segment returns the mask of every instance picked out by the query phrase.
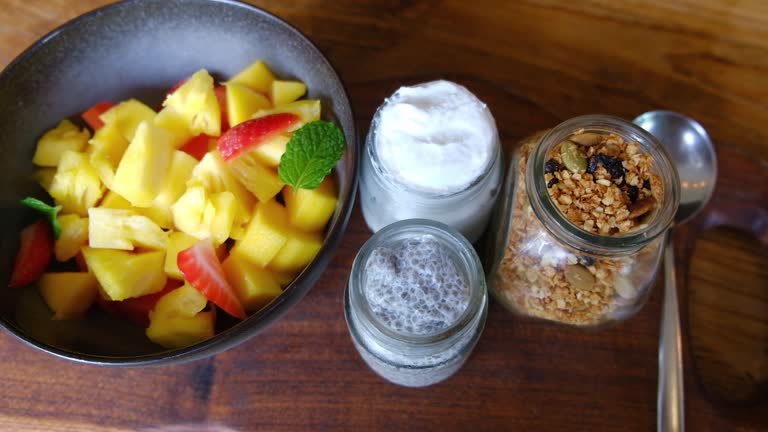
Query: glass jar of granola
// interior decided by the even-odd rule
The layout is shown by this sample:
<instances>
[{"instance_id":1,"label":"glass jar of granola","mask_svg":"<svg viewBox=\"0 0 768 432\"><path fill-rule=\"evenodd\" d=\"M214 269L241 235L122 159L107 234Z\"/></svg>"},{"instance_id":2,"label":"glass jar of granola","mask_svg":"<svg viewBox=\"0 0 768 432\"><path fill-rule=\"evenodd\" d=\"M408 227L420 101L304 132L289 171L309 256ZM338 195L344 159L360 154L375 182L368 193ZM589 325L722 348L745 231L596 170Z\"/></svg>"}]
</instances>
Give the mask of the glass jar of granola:
<instances>
[{"instance_id":1,"label":"glass jar of granola","mask_svg":"<svg viewBox=\"0 0 768 432\"><path fill-rule=\"evenodd\" d=\"M667 153L653 136L630 122L616 117L601 115L590 115L571 119L550 130L525 139L513 155L501 199L493 220L492 264L488 277L490 289L497 300L516 313L576 326L591 327L625 319L636 313L646 301L660 263L664 235L670 226L679 203L679 182L677 173Z\"/></svg>"}]
</instances>

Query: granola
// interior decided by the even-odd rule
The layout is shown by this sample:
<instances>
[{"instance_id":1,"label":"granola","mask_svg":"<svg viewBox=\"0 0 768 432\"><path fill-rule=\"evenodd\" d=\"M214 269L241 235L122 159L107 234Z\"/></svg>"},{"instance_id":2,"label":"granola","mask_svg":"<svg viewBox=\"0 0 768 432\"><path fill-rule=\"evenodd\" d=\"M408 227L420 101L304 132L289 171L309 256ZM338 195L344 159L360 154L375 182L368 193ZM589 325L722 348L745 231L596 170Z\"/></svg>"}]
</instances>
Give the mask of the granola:
<instances>
[{"instance_id":1,"label":"granola","mask_svg":"<svg viewBox=\"0 0 768 432\"><path fill-rule=\"evenodd\" d=\"M515 175L516 192L512 199L512 216L507 244L495 276L494 289L501 300L520 312L537 317L580 326L595 325L627 313L636 307L643 292L640 288L648 286L653 277L652 269L661 243L658 239L634 256L608 257L588 254L561 243L547 231L531 207L526 190L526 169L528 158L541 136L537 135L524 142L519 150ZM643 226L661 201L663 189L660 178L651 171L651 160L647 154L641 153L636 143L627 143L619 136L576 133L568 143L562 143L553 149L545 166L545 177L551 199L568 219L586 231L603 235L618 235ZM578 153L574 155L572 145L578 146Z\"/></svg>"}]
</instances>

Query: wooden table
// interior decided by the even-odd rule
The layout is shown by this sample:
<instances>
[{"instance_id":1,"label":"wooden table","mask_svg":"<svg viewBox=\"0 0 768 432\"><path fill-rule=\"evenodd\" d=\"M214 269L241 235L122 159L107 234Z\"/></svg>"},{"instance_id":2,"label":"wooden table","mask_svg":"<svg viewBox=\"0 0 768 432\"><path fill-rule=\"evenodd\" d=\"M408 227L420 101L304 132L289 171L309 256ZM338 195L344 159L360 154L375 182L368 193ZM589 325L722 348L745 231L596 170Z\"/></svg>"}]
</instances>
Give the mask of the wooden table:
<instances>
[{"instance_id":1,"label":"wooden table","mask_svg":"<svg viewBox=\"0 0 768 432\"><path fill-rule=\"evenodd\" d=\"M257 338L214 358L172 367L127 369L86 366L57 359L21 344L6 333L0 333L0 430L182 430L241 431L326 430L651 431L656 422L657 354L661 285L657 286L648 304L634 319L602 332L584 332L516 318L492 303L486 332L465 368L448 381L428 389L407 389L388 384L367 369L351 345L342 314L342 291L354 254L370 235L357 209L335 259L313 291L296 307ZM291 22L314 40L336 66L347 84L361 130L365 131L375 108L398 86L443 77L465 84L491 106L506 146L531 132L580 114L602 112L631 118L645 110L663 108L684 112L702 121L716 142L733 190L767 184L758 166L738 177L741 150L768 160L768 3L761 0L588 0L444 1L262 0L255 3ZM746 283L762 285L749 304L766 305L765 266L760 246L744 246L732 235L706 234L696 251L690 275L704 285L698 296L683 296L684 309L701 312L704 327L715 314L690 303L718 286L711 303L721 302L721 293L739 293ZM686 337L686 403L688 431L768 431L768 406L764 393L747 406L723 403L701 384L706 366L693 367L692 345ZM39 37L74 16L108 2L103 0L3 0L0 16L0 67ZM756 381L767 378L768 335L746 337L749 350L734 353L747 361L746 373ZM751 321L753 326L765 325L768 306ZM678 239L683 247L698 231L688 229Z\"/></svg>"}]
</instances>

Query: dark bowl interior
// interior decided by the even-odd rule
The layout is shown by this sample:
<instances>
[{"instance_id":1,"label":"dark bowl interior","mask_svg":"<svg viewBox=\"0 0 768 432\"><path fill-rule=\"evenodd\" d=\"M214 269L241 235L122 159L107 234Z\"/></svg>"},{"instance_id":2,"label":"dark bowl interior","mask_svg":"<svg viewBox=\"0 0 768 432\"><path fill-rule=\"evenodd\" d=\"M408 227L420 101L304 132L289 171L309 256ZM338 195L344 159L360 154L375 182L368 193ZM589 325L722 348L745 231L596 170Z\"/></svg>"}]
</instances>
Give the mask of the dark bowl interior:
<instances>
[{"instance_id":1,"label":"dark bowl interior","mask_svg":"<svg viewBox=\"0 0 768 432\"><path fill-rule=\"evenodd\" d=\"M354 200L358 151L353 115L343 85L331 65L309 40L285 22L255 7L229 0L135 0L108 6L75 19L35 43L0 74L0 220L4 229L0 235L0 324L20 339L52 354L83 362L122 365L162 364L201 358L231 347L253 336L284 313L307 293L328 265L344 231ZM34 168L31 162L37 139L64 118L72 118L100 100L118 101L133 97L157 107L171 85L201 68L207 68L216 78L225 79L257 59L264 59L279 77L300 79L308 85L308 97L321 99L324 119L335 121L346 134L347 150L336 171L340 187L340 200L326 234L326 243L316 258L282 294L265 308L239 323L220 318L216 337L197 345L179 350L164 350L146 340L143 330L112 318L94 308L82 320L54 321L35 287L12 290L6 287L18 245L19 231L36 216L20 206L19 200L28 195L43 197L47 196L31 177Z\"/></svg>"}]
</instances>

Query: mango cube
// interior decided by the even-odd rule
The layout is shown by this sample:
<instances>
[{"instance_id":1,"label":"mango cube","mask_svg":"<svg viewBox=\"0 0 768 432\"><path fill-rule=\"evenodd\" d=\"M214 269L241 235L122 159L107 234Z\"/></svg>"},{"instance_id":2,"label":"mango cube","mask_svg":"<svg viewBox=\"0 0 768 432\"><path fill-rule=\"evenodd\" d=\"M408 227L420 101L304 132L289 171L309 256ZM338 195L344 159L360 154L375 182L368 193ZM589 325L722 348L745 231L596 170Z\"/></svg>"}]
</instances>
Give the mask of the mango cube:
<instances>
[{"instance_id":1,"label":"mango cube","mask_svg":"<svg viewBox=\"0 0 768 432\"><path fill-rule=\"evenodd\" d=\"M204 309L208 303L208 299L190 284L186 283L180 287L172 290L164 295L158 300L153 309L155 317L166 316L170 316L193 317Z\"/></svg>"},{"instance_id":2,"label":"mango cube","mask_svg":"<svg viewBox=\"0 0 768 432\"><path fill-rule=\"evenodd\" d=\"M100 249L84 247L82 252L90 272L95 276L108 300L122 300L141 296L161 291L167 282L167 277L164 271L165 251L156 251L137 253L126 251L110 249Z\"/></svg>"},{"instance_id":3,"label":"mango cube","mask_svg":"<svg viewBox=\"0 0 768 432\"><path fill-rule=\"evenodd\" d=\"M270 108L271 106L269 99L260 93L240 84L230 82L225 84L226 92L226 107L228 122L231 127L250 119L257 110Z\"/></svg>"},{"instance_id":4,"label":"mango cube","mask_svg":"<svg viewBox=\"0 0 768 432\"><path fill-rule=\"evenodd\" d=\"M55 175L57 170L56 168L40 168L35 170L33 174L33 179L47 192L49 192Z\"/></svg>"},{"instance_id":5,"label":"mango cube","mask_svg":"<svg viewBox=\"0 0 768 432\"><path fill-rule=\"evenodd\" d=\"M295 189L289 186L285 190L283 194L291 225L307 232L318 231L323 229L335 211L337 202L337 192L335 182L333 176L327 176L320 185L319 187L313 190L303 189Z\"/></svg>"},{"instance_id":6,"label":"mango cube","mask_svg":"<svg viewBox=\"0 0 768 432\"><path fill-rule=\"evenodd\" d=\"M285 208L274 200L261 202L256 205L255 213L248 226L244 237L236 242L230 255L236 255L260 267L266 267L277 254L287 241L288 233L287 218L287 212Z\"/></svg>"},{"instance_id":7,"label":"mango cube","mask_svg":"<svg viewBox=\"0 0 768 432\"><path fill-rule=\"evenodd\" d=\"M179 148L185 144L193 136L189 129L191 128L186 117L182 114L174 107L169 106L162 109L153 120L154 124L166 130L170 134L171 140L171 146L174 148Z\"/></svg>"},{"instance_id":8,"label":"mango cube","mask_svg":"<svg viewBox=\"0 0 768 432\"><path fill-rule=\"evenodd\" d=\"M139 126L143 122L151 122L156 115L155 111L146 105L135 99L129 99L114 106L99 116L106 126L111 125L115 127L128 143L132 141Z\"/></svg>"},{"instance_id":9,"label":"mango cube","mask_svg":"<svg viewBox=\"0 0 768 432\"><path fill-rule=\"evenodd\" d=\"M83 218L76 214L67 214L57 216L61 229L60 237L55 240L54 251L56 259L61 262L66 261L76 256L82 247L88 243L88 226L89 218Z\"/></svg>"},{"instance_id":10,"label":"mango cube","mask_svg":"<svg viewBox=\"0 0 768 432\"><path fill-rule=\"evenodd\" d=\"M322 247L323 239L321 235L317 233L307 233L294 229L289 229L286 242L269 264L269 268L281 272L296 272L301 270L309 264Z\"/></svg>"},{"instance_id":11,"label":"mango cube","mask_svg":"<svg viewBox=\"0 0 768 432\"><path fill-rule=\"evenodd\" d=\"M134 208L130 203L118 194L113 191L108 190L97 207L104 208L116 209L129 210L133 210Z\"/></svg>"},{"instance_id":12,"label":"mango cube","mask_svg":"<svg viewBox=\"0 0 768 432\"><path fill-rule=\"evenodd\" d=\"M274 278L269 270L258 267L235 255L231 255L221 264L227 280L233 288L236 295L247 312L253 312L260 309L282 293L281 287Z\"/></svg>"},{"instance_id":13,"label":"mango cube","mask_svg":"<svg viewBox=\"0 0 768 432\"><path fill-rule=\"evenodd\" d=\"M280 180L276 169L264 166L257 158L249 152L241 155L230 161L230 165L233 176L261 202L265 202L270 200L278 194L285 184Z\"/></svg>"},{"instance_id":14,"label":"mango cube","mask_svg":"<svg viewBox=\"0 0 768 432\"><path fill-rule=\"evenodd\" d=\"M97 130L90 142L90 162L97 171L102 182L109 188L112 186L115 172L126 149L129 143L123 136L118 129L115 123L110 123Z\"/></svg>"},{"instance_id":15,"label":"mango cube","mask_svg":"<svg viewBox=\"0 0 768 432\"><path fill-rule=\"evenodd\" d=\"M285 104L268 109L260 110L253 114L253 118L257 118L278 113L292 113L298 116L302 120L296 123L289 131L295 130L299 128L304 124L321 119L320 118L321 112L321 102L318 100L301 100Z\"/></svg>"},{"instance_id":16,"label":"mango cube","mask_svg":"<svg viewBox=\"0 0 768 432\"><path fill-rule=\"evenodd\" d=\"M167 248L168 235L155 223L150 219L131 210L120 210L96 207L89 210L89 247L94 248L104 248L124 250L132 250L137 247L141 247L153 249L163 249Z\"/></svg>"},{"instance_id":17,"label":"mango cube","mask_svg":"<svg viewBox=\"0 0 768 432\"><path fill-rule=\"evenodd\" d=\"M149 314L150 324L145 333L150 340L159 345L169 349L181 348L201 342L214 336L215 330L215 314L213 311L201 312L191 317L179 316L158 316L152 310Z\"/></svg>"},{"instance_id":18,"label":"mango cube","mask_svg":"<svg viewBox=\"0 0 768 432\"><path fill-rule=\"evenodd\" d=\"M168 96L163 103L163 107L172 107L186 119L191 136L203 134L211 136L219 136L221 132L221 111L214 90L214 80L206 70L202 69L196 72L174 92Z\"/></svg>"},{"instance_id":19,"label":"mango cube","mask_svg":"<svg viewBox=\"0 0 768 432\"><path fill-rule=\"evenodd\" d=\"M90 163L86 154L69 150L62 154L57 171L53 178L49 192L57 204L61 205L64 213L75 213L86 217L88 208L95 206L103 194L104 188L97 172Z\"/></svg>"},{"instance_id":20,"label":"mango cube","mask_svg":"<svg viewBox=\"0 0 768 432\"><path fill-rule=\"evenodd\" d=\"M234 83L246 86L256 91L266 94L270 91L272 82L276 78L267 65L262 60L257 60L242 70L227 82L230 83Z\"/></svg>"},{"instance_id":21,"label":"mango cube","mask_svg":"<svg viewBox=\"0 0 768 432\"><path fill-rule=\"evenodd\" d=\"M295 101L304 95L307 89L306 85L302 81L282 80L273 80L270 91L270 97L274 106L280 106Z\"/></svg>"},{"instance_id":22,"label":"mango cube","mask_svg":"<svg viewBox=\"0 0 768 432\"><path fill-rule=\"evenodd\" d=\"M162 188L171 162L173 149L170 145L169 133L163 129L149 122L141 122L136 130L135 137L130 143L123 156L116 171L113 184L111 189L129 201L134 207L149 207Z\"/></svg>"},{"instance_id":23,"label":"mango cube","mask_svg":"<svg viewBox=\"0 0 768 432\"><path fill-rule=\"evenodd\" d=\"M61 273L45 273L41 278L39 284L41 295L48 306L54 313L53 320L73 319L82 316L90 307L98 294L98 284L96 279L92 274L85 272L63 272Z\"/></svg>"},{"instance_id":24,"label":"mango cube","mask_svg":"<svg viewBox=\"0 0 768 432\"><path fill-rule=\"evenodd\" d=\"M38 141L36 149L33 158L33 164L45 167L56 167L59 163L61 156L64 152L69 150L79 152L83 150L90 137L90 132L86 129L81 130L70 121L65 119L59 123L56 127L46 132Z\"/></svg>"}]
</instances>

